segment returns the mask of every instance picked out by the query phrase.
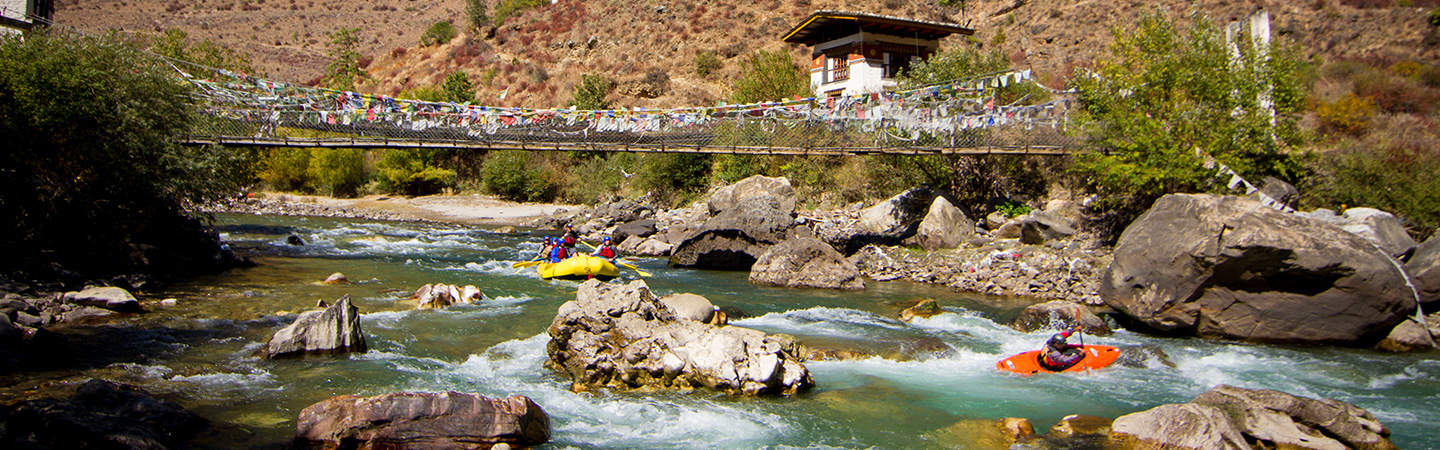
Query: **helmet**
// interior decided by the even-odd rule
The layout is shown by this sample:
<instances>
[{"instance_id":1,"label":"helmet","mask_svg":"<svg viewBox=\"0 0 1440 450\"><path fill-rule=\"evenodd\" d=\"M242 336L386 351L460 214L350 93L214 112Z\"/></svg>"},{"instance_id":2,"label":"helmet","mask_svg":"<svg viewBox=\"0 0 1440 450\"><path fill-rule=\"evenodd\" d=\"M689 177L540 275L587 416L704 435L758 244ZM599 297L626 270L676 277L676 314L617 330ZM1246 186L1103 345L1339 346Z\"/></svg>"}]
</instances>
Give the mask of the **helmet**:
<instances>
[{"instance_id":1,"label":"helmet","mask_svg":"<svg viewBox=\"0 0 1440 450\"><path fill-rule=\"evenodd\" d=\"M607 236L602 238L602 242L607 243L611 242L611 238Z\"/></svg>"},{"instance_id":2,"label":"helmet","mask_svg":"<svg viewBox=\"0 0 1440 450\"><path fill-rule=\"evenodd\" d=\"M1063 349L1067 345L1066 338L1060 334L1057 334L1048 339L1045 346L1057 349Z\"/></svg>"}]
</instances>

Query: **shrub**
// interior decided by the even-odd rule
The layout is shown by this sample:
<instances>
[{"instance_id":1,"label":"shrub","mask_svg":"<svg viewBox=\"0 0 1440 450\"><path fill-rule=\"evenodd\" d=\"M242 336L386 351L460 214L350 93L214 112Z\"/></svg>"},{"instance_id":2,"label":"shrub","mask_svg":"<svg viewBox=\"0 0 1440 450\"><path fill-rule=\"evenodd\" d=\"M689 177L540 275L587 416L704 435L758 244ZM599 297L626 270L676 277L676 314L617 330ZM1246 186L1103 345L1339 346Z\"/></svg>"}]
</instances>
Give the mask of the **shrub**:
<instances>
[{"instance_id":1,"label":"shrub","mask_svg":"<svg viewBox=\"0 0 1440 450\"><path fill-rule=\"evenodd\" d=\"M1075 172L1102 198L1092 206L1101 219L1094 223L1105 237L1113 239L1135 217L1149 207L1153 200L1167 193L1217 191L1224 186L1212 169L1204 168L1201 154L1209 155L1251 180L1271 176L1294 182L1304 169L1286 147L1300 141L1294 124L1304 96L1303 61L1292 48L1276 42L1265 55L1246 44L1240 45L1240 62L1234 62L1221 29L1203 18L1193 23L1188 32L1182 32L1162 13L1152 13L1141 19L1135 30L1115 29L1110 54L1099 59L1094 75L1074 78L1083 109L1071 126L1085 131L1098 151L1076 155ZM1259 101L1267 91L1273 102L1274 119Z\"/></svg>"},{"instance_id":2,"label":"shrub","mask_svg":"<svg viewBox=\"0 0 1440 450\"><path fill-rule=\"evenodd\" d=\"M1342 133L1352 135L1359 135L1366 131L1372 117L1376 111L1375 103L1367 98L1359 97L1353 94L1346 94L1345 96L1333 102L1319 104L1316 111L1321 130L1328 133Z\"/></svg>"},{"instance_id":3,"label":"shrub","mask_svg":"<svg viewBox=\"0 0 1440 450\"><path fill-rule=\"evenodd\" d=\"M538 7L548 4L548 0L500 0L495 9L495 21L496 25L505 23L507 19L527 9Z\"/></svg>"},{"instance_id":4,"label":"shrub","mask_svg":"<svg viewBox=\"0 0 1440 450\"><path fill-rule=\"evenodd\" d=\"M1434 110L1436 102L1440 102L1440 96L1435 89L1423 86L1416 80L1381 70L1369 70L1356 75L1353 79L1356 94L1371 99L1381 110L1392 113L1427 114Z\"/></svg>"},{"instance_id":5,"label":"shrub","mask_svg":"<svg viewBox=\"0 0 1440 450\"><path fill-rule=\"evenodd\" d=\"M577 158L572 157L566 164L565 185L561 191L561 197L564 201L591 204L596 204L616 198L620 195L626 180L625 173L636 170L638 159L634 153L612 153L595 156L587 154Z\"/></svg>"},{"instance_id":6,"label":"shrub","mask_svg":"<svg viewBox=\"0 0 1440 450\"><path fill-rule=\"evenodd\" d=\"M472 29L478 29L487 25L491 22L487 12L487 6L485 0L466 0L466 8L465 12Z\"/></svg>"},{"instance_id":7,"label":"shrub","mask_svg":"<svg viewBox=\"0 0 1440 450\"><path fill-rule=\"evenodd\" d=\"M782 51L760 51L742 62L742 75L731 85L731 100L737 103L750 103L786 99L796 95L807 97L812 95L808 75L794 62L790 56Z\"/></svg>"},{"instance_id":8,"label":"shrub","mask_svg":"<svg viewBox=\"0 0 1440 450\"><path fill-rule=\"evenodd\" d=\"M435 152L431 151L407 149L391 149L384 152L376 164L378 185L382 191L414 196L440 193L444 188L454 186L456 181L456 172L438 167Z\"/></svg>"},{"instance_id":9,"label":"shrub","mask_svg":"<svg viewBox=\"0 0 1440 450\"><path fill-rule=\"evenodd\" d=\"M1317 174L1301 191L1307 194L1306 202L1316 206L1348 205L1375 207L1403 217L1411 234L1423 239L1440 226L1440 149L1440 134L1428 120L1405 116L1393 116L1376 122L1375 129L1367 136L1318 157L1315 163Z\"/></svg>"},{"instance_id":10,"label":"shrub","mask_svg":"<svg viewBox=\"0 0 1440 450\"><path fill-rule=\"evenodd\" d=\"M474 100L474 87L467 74L461 71L456 71L448 74L440 88L443 97L443 101L458 103L467 103Z\"/></svg>"},{"instance_id":11,"label":"shrub","mask_svg":"<svg viewBox=\"0 0 1440 450\"><path fill-rule=\"evenodd\" d=\"M310 166L311 152L307 149L283 148L274 148L269 151L268 155L264 158L259 176L263 181L273 189L285 191L299 191L307 188L310 184L310 177L308 171Z\"/></svg>"},{"instance_id":12,"label":"shrub","mask_svg":"<svg viewBox=\"0 0 1440 450\"><path fill-rule=\"evenodd\" d=\"M706 77L717 70L721 69L722 63L714 52L706 50L698 53L694 59L695 71L698 76L702 77Z\"/></svg>"},{"instance_id":13,"label":"shrub","mask_svg":"<svg viewBox=\"0 0 1440 450\"><path fill-rule=\"evenodd\" d=\"M1011 60L998 51L985 52L973 47L961 46L939 52L929 58L918 61L902 72L897 81L904 87L917 87L953 81L1012 69ZM1051 97L1050 93L1031 81L1000 87L996 94L996 101L1000 104L1009 104L1024 99L1023 104L1037 104L1047 102Z\"/></svg>"},{"instance_id":14,"label":"shrub","mask_svg":"<svg viewBox=\"0 0 1440 450\"><path fill-rule=\"evenodd\" d=\"M450 21L441 21L433 24L421 35L421 46L430 46L449 42L457 36L458 32Z\"/></svg>"},{"instance_id":15,"label":"shrub","mask_svg":"<svg viewBox=\"0 0 1440 450\"><path fill-rule=\"evenodd\" d=\"M582 74L581 82L575 86L569 105L579 109L592 110L610 109L610 104L607 98L614 86L614 82L599 75Z\"/></svg>"},{"instance_id":16,"label":"shrub","mask_svg":"<svg viewBox=\"0 0 1440 450\"><path fill-rule=\"evenodd\" d=\"M308 173L318 192L337 197L350 197L357 194L359 187L365 184L364 159L364 152L359 149L335 148L323 148L314 150L310 162Z\"/></svg>"},{"instance_id":17,"label":"shrub","mask_svg":"<svg viewBox=\"0 0 1440 450\"><path fill-rule=\"evenodd\" d=\"M510 200L523 201L533 201L543 199L550 195L552 187L542 170L531 167L529 153L522 151L498 151L488 155L480 169L481 183L486 191Z\"/></svg>"},{"instance_id":18,"label":"shrub","mask_svg":"<svg viewBox=\"0 0 1440 450\"><path fill-rule=\"evenodd\" d=\"M641 159L639 172L636 174L637 184L640 188L672 199L684 194L699 191L705 187L711 163L709 154L671 153L645 155Z\"/></svg>"}]
</instances>

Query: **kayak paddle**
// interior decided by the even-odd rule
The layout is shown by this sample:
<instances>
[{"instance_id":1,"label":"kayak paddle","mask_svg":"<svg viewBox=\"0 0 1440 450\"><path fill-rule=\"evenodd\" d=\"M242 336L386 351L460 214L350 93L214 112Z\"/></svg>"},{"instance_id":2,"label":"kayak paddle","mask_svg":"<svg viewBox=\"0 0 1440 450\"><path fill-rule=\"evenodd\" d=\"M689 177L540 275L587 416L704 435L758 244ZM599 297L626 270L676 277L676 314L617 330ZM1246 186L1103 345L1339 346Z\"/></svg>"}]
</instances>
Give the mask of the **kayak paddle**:
<instances>
[{"instance_id":1,"label":"kayak paddle","mask_svg":"<svg viewBox=\"0 0 1440 450\"><path fill-rule=\"evenodd\" d=\"M616 264L631 270L635 271L639 276L644 277L648 277L653 275L649 273L641 270L637 267L633 265L627 263L616 261Z\"/></svg>"}]
</instances>

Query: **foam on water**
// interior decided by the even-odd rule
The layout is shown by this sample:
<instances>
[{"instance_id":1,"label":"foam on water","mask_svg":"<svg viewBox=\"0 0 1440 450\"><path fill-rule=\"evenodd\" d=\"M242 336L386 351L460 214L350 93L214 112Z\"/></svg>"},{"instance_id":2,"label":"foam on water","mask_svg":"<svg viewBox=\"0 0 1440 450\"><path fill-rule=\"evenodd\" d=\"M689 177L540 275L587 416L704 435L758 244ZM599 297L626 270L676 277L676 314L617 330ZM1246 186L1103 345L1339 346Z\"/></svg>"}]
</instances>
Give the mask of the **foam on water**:
<instances>
[{"instance_id":1,"label":"foam on water","mask_svg":"<svg viewBox=\"0 0 1440 450\"><path fill-rule=\"evenodd\" d=\"M469 262L460 266L449 266L437 268L438 270L449 271L457 271L477 273L482 273L506 276L517 276L529 278L539 279L538 272L532 268L515 269L512 265L520 261L495 260L490 260L481 263L473 262Z\"/></svg>"},{"instance_id":2,"label":"foam on water","mask_svg":"<svg viewBox=\"0 0 1440 450\"><path fill-rule=\"evenodd\" d=\"M855 332L869 328L879 328L891 330L905 329L906 325L898 320L886 318L873 313L846 308L822 307L813 307L800 310L791 310L780 313L769 313L756 317L739 320L731 323L743 326L769 329L781 332L811 335L852 336Z\"/></svg>"}]
</instances>

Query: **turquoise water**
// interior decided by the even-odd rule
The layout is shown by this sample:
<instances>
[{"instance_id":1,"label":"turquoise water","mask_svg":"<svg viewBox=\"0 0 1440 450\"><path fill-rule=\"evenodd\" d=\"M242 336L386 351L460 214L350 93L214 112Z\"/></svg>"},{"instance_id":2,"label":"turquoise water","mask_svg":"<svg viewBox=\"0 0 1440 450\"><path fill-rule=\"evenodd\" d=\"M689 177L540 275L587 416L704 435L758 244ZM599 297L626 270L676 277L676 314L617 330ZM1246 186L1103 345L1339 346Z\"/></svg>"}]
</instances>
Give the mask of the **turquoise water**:
<instances>
[{"instance_id":1,"label":"turquoise water","mask_svg":"<svg viewBox=\"0 0 1440 450\"><path fill-rule=\"evenodd\" d=\"M961 420L1029 417L1041 433L1062 416L1077 413L1114 417L1165 403L1184 402L1217 384L1276 389L1302 396L1337 398L1368 409L1393 430L1393 439L1404 448L1430 448L1440 435L1431 425L1440 421L1440 363L1433 354L1391 355L1352 349L1272 347L1149 337L1123 331L1108 337L1086 337L1087 343L1157 346L1170 356L1175 368L1151 360L1139 367L1113 367L1093 374L1020 377L997 373L993 364L1006 356L1039 347L1047 333L1019 333L1004 325L1028 302L955 293L938 287L899 282L871 284L863 293L752 287L741 273L669 269L660 258L640 262L655 293L696 292L724 307L745 312L736 325L796 335L805 343L911 357L808 363L818 388L795 398L763 399L725 397L704 392L649 394L568 391L569 384L543 367L546 329L558 306L573 297L577 282L539 280L532 270L516 272L509 267L535 253L534 237L457 226L233 215L218 218L223 236L261 265L193 281L147 297L147 302L173 296L180 304L131 319L134 336L156 336L140 361L107 366L102 371L177 400L223 426L202 444L223 447L287 445L298 414L307 405L340 394L370 395L403 390L477 392L488 396L527 395L551 414L555 446L598 447L934 447L975 445L961 436L936 432ZM351 356L275 361L259 360L252 353L288 320L277 311L302 311L347 293L360 308L371 352ZM478 285L489 298L483 303L437 311L414 311L407 296L422 284L436 282ZM903 301L935 297L947 313L906 324L895 319ZM346 273L353 285L327 286L316 283L335 271ZM282 241L292 231L308 243L295 248ZM941 351L916 353L910 349L938 347Z\"/></svg>"}]
</instances>

